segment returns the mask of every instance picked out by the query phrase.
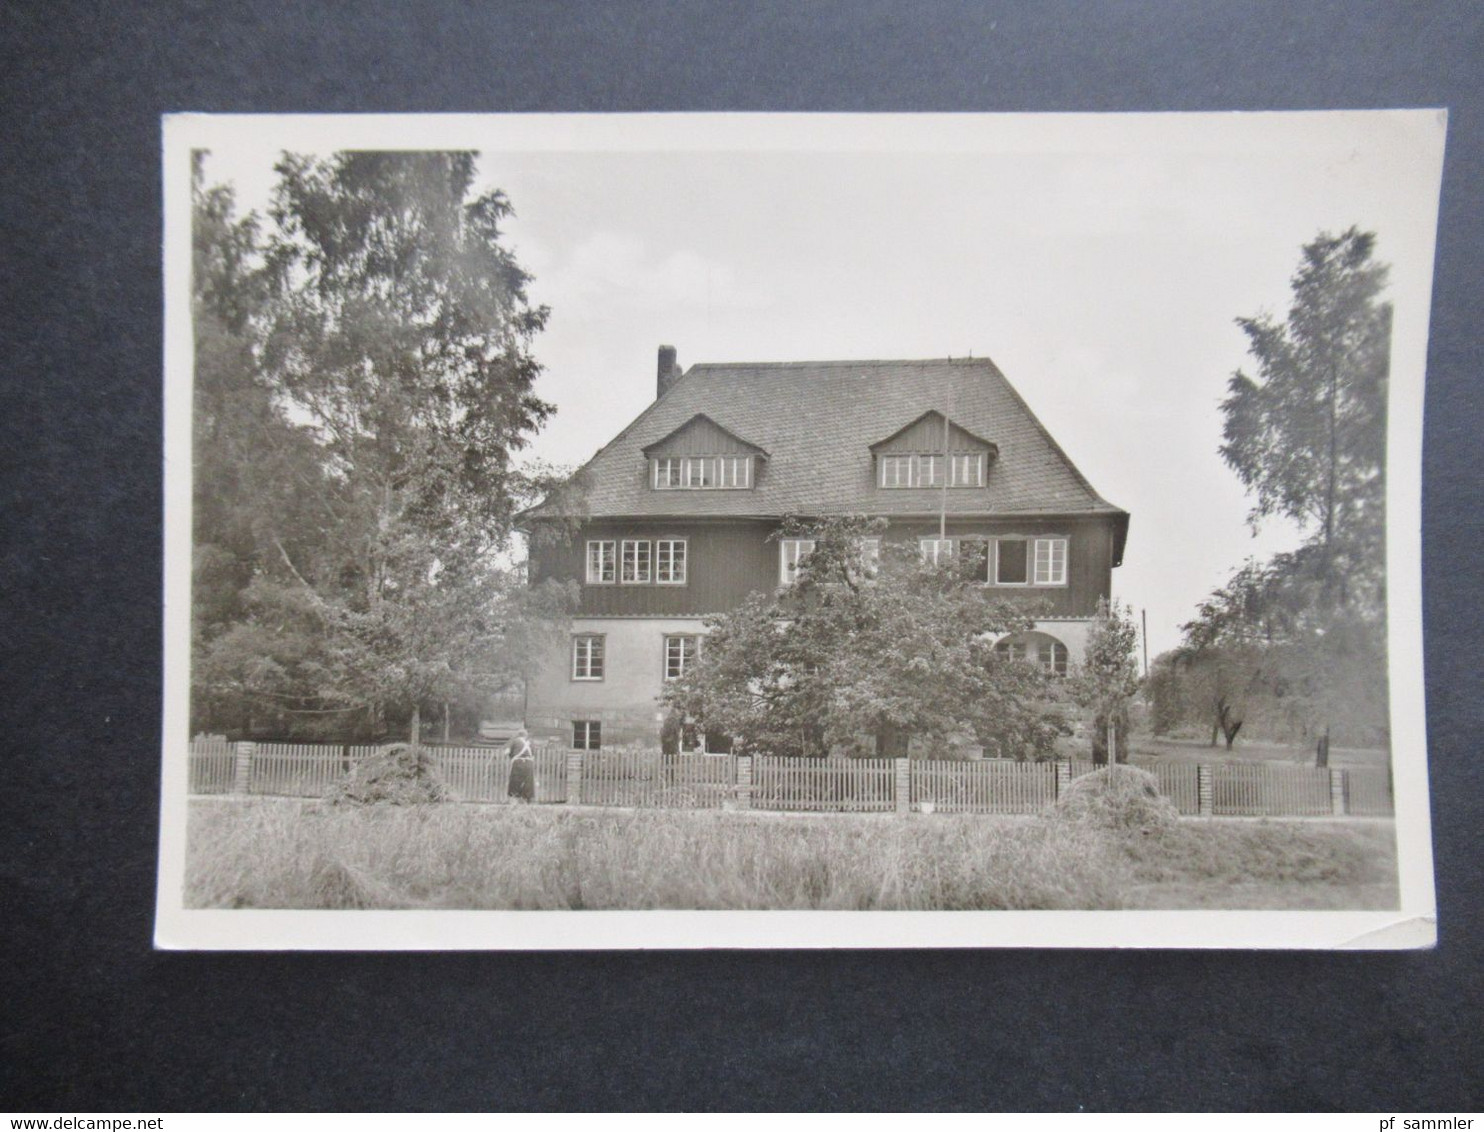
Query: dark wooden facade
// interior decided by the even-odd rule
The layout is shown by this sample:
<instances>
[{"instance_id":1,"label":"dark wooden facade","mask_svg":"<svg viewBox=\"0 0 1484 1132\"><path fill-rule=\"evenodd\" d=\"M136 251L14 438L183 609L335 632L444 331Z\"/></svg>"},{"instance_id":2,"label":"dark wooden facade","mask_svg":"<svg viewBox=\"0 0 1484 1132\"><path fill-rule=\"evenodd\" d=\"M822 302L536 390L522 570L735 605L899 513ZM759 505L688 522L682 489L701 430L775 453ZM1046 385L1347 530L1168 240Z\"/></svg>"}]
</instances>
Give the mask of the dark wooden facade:
<instances>
[{"instance_id":1,"label":"dark wooden facade","mask_svg":"<svg viewBox=\"0 0 1484 1132\"><path fill-rule=\"evenodd\" d=\"M752 592L772 593L779 584L779 546L770 536L779 528L776 520L715 520L659 518L651 520L592 520L569 542L534 539L531 552L531 581L574 579L582 583L581 616L690 616L734 609ZM986 586L986 594L1049 603L1044 615L1054 617L1087 617L1110 595L1116 521L1113 516L1068 516L1040 518L948 519L947 537L1066 537L1069 545L1066 586ZM687 539L687 580L685 584L586 584L586 542L591 539L626 539ZM915 546L918 539L939 534L937 518L893 519L885 537L888 542L903 541Z\"/></svg>"}]
</instances>

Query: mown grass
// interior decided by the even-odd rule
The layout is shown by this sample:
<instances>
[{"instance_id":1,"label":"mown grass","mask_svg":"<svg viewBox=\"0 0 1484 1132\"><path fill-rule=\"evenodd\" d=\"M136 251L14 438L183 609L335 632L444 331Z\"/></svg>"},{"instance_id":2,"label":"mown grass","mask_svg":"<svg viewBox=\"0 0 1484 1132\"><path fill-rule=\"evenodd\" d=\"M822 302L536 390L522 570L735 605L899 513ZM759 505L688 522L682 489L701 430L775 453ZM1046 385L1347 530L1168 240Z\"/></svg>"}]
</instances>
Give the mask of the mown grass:
<instances>
[{"instance_id":1,"label":"mown grass","mask_svg":"<svg viewBox=\"0 0 1484 1132\"><path fill-rule=\"evenodd\" d=\"M965 815L787 815L704 811L642 811L459 805L345 808L290 800L195 799L191 804L185 905L198 908L559 909L1108 909L1144 907L1395 907L1395 846L1387 823L1186 822L1146 833L1121 833L1074 821Z\"/></svg>"}]
</instances>

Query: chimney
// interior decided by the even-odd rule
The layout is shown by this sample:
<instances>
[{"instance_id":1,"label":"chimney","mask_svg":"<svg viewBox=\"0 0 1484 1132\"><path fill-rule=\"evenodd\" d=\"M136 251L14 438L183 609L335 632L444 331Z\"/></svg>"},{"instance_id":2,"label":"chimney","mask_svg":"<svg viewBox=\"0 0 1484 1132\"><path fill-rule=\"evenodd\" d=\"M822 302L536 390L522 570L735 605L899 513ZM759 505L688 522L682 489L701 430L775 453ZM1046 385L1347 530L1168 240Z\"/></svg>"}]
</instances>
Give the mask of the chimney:
<instances>
[{"instance_id":1,"label":"chimney","mask_svg":"<svg viewBox=\"0 0 1484 1132\"><path fill-rule=\"evenodd\" d=\"M681 374L677 361L677 351L675 347L670 345L661 345L658 350L656 399L662 398Z\"/></svg>"}]
</instances>

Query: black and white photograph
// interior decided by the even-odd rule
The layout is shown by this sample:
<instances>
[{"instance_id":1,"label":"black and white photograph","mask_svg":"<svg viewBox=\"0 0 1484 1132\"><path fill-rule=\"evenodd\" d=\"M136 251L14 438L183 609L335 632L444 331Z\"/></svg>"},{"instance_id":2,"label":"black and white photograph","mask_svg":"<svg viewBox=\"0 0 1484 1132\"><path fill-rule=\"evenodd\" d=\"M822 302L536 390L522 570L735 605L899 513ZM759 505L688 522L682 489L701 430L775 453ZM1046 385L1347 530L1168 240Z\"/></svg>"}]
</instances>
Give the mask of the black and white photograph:
<instances>
[{"instance_id":1,"label":"black and white photograph","mask_svg":"<svg viewBox=\"0 0 1484 1132\"><path fill-rule=\"evenodd\" d=\"M1427 109L1226 114L168 116L165 120L165 686L157 945L164 948L1095 947L1429 947L1435 939L1422 676L1420 533L1424 372L1446 113Z\"/></svg>"}]
</instances>

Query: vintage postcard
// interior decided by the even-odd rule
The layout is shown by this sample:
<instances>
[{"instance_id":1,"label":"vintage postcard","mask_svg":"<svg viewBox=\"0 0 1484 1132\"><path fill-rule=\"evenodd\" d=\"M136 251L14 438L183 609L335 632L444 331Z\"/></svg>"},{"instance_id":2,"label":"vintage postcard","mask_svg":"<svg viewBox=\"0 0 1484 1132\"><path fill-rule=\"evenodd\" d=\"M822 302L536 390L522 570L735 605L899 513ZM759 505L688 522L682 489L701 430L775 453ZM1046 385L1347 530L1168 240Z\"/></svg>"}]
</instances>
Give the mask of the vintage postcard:
<instances>
[{"instance_id":1,"label":"vintage postcard","mask_svg":"<svg viewBox=\"0 0 1484 1132\"><path fill-rule=\"evenodd\" d=\"M1446 114L1440 110L1236 114L872 115L169 116L165 121L166 666L157 946L214 949L857 947L1426 947L1435 941L1422 671L1420 524L1423 389Z\"/></svg>"}]
</instances>

